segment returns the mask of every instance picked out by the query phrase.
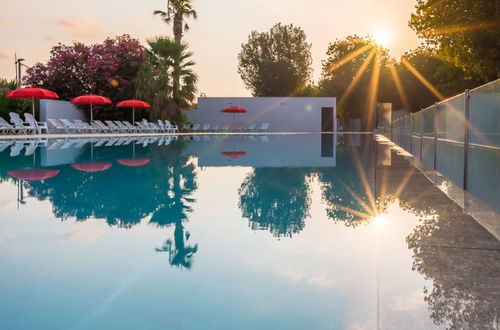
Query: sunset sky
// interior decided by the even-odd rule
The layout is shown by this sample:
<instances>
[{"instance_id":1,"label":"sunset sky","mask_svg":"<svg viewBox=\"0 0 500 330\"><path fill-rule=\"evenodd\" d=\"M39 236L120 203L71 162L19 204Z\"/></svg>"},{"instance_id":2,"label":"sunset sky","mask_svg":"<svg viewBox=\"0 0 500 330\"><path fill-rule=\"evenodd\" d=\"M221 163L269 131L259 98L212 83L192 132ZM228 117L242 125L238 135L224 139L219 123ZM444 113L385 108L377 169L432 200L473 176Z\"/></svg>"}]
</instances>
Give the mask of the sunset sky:
<instances>
[{"instance_id":1,"label":"sunset sky","mask_svg":"<svg viewBox=\"0 0 500 330\"><path fill-rule=\"evenodd\" d=\"M420 42L407 23L415 5L416 0L193 0L193 4L198 13L198 20L188 20L191 30L185 34L185 39L189 44L197 64L195 70L199 76L199 91L211 96L249 96L236 70L238 52L252 30L265 31L277 22L292 23L303 28L312 46L314 76L317 81L328 44L338 38L343 38L350 34L367 35L385 31L391 38L388 46L392 56L397 58L406 51L415 48ZM68 0L0 0L0 78L15 78L14 63L14 52L26 59L26 64L31 65L48 59L50 47L60 42L69 43L74 40L88 43L99 42L107 37L127 33L144 42L148 38L158 35L172 35L171 28L152 15L153 10L165 8L167 0L132 1L128 0L88 0L84 1Z\"/></svg>"}]
</instances>

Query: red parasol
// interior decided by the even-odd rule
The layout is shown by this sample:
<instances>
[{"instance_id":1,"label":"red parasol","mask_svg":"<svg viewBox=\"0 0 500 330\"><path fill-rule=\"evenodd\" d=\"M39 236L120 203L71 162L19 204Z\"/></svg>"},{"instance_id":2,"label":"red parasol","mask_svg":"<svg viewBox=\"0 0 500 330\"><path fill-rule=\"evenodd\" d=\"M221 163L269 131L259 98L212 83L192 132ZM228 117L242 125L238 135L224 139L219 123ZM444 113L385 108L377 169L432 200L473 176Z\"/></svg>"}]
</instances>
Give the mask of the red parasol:
<instances>
[{"instance_id":1,"label":"red parasol","mask_svg":"<svg viewBox=\"0 0 500 330\"><path fill-rule=\"evenodd\" d=\"M247 153L243 151L228 151L226 152L221 152L221 155L223 155L227 157L232 158L234 159L239 158L246 155Z\"/></svg>"},{"instance_id":2,"label":"red parasol","mask_svg":"<svg viewBox=\"0 0 500 330\"><path fill-rule=\"evenodd\" d=\"M10 91L6 95L7 98L28 99L32 99L32 111L34 117L35 115L35 110L34 99L49 99L60 98L56 93L46 89L34 87L30 87L28 88L23 88Z\"/></svg>"},{"instance_id":3,"label":"red parasol","mask_svg":"<svg viewBox=\"0 0 500 330\"><path fill-rule=\"evenodd\" d=\"M226 113L231 113L233 114L233 126L234 124L235 117L234 115L237 113L245 113L248 111L244 109L239 107L233 106L229 107L227 107L222 109L221 112Z\"/></svg>"},{"instance_id":4,"label":"red parasol","mask_svg":"<svg viewBox=\"0 0 500 330\"><path fill-rule=\"evenodd\" d=\"M133 99L129 99L131 100L127 100L119 102L116 106L119 107L133 108L133 117L132 122L134 125L135 121L135 108L149 108L151 107L149 103L139 100Z\"/></svg>"},{"instance_id":5,"label":"red parasol","mask_svg":"<svg viewBox=\"0 0 500 330\"><path fill-rule=\"evenodd\" d=\"M152 160L149 158L135 158L131 159L118 159L117 162L122 165L132 167L137 167L142 166L147 164Z\"/></svg>"},{"instance_id":6,"label":"red parasol","mask_svg":"<svg viewBox=\"0 0 500 330\"><path fill-rule=\"evenodd\" d=\"M40 181L44 180L49 179L59 174L60 170L46 169L24 169L22 170L17 170L7 171L8 175L15 178L24 180L29 181Z\"/></svg>"},{"instance_id":7,"label":"red parasol","mask_svg":"<svg viewBox=\"0 0 500 330\"><path fill-rule=\"evenodd\" d=\"M98 172L108 170L112 165L111 163L101 162L91 162L89 163L79 163L71 164L71 168L72 167L77 170L85 172L90 173Z\"/></svg>"},{"instance_id":8,"label":"red parasol","mask_svg":"<svg viewBox=\"0 0 500 330\"><path fill-rule=\"evenodd\" d=\"M248 111L244 109L239 107L233 106L231 107L227 107L221 110L221 112L226 113L245 113Z\"/></svg>"},{"instance_id":9,"label":"red parasol","mask_svg":"<svg viewBox=\"0 0 500 330\"><path fill-rule=\"evenodd\" d=\"M91 115L91 122L93 122L93 105L95 104L99 105L108 104L112 104L111 100L105 97L97 95L87 94L89 95L84 95L73 98L71 101L72 104L85 105L90 105Z\"/></svg>"}]
</instances>

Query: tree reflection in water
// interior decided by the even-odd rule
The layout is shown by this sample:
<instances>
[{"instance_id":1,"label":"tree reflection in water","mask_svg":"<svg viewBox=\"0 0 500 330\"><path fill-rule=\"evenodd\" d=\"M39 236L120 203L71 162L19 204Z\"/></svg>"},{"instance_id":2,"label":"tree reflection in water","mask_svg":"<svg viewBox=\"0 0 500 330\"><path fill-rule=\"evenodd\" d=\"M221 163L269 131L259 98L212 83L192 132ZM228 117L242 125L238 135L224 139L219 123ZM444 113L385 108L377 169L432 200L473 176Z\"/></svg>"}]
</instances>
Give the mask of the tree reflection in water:
<instances>
[{"instance_id":1,"label":"tree reflection in water","mask_svg":"<svg viewBox=\"0 0 500 330\"><path fill-rule=\"evenodd\" d=\"M196 175L195 166L190 162L188 157L183 155L178 154L171 157L165 161L167 168L167 195L166 193L167 202L160 203L154 213L150 221L160 227L175 225L174 234L174 239L167 239L164 243L162 247L154 249L158 252L168 252L170 265L190 269L192 265L194 255L198 250L198 245L188 246L187 243L190 237L189 232L185 232L183 222L188 219L187 213L192 211L191 204L196 201L190 197L197 188Z\"/></svg>"},{"instance_id":2,"label":"tree reflection in water","mask_svg":"<svg viewBox=\"0 0 500 330\"><path fill-rule=\"evenodd\" d=\"M149 215L153 215L150 221L159 227L175 226L174 239L167 239L163 246L168 247L170 264L190 268L193 254L197 252L197 246L192 247L184 245L189 235L184 233L183 221L187 221L187 213L191 211L191 204L195 201L190 197L197 188L195 168L189 157L182 154L186 141L175 141L167 146L150 145L148 148L136 147L134 156L151 158L151 163L140 167L126 167L116 163L116 159L131 157L132 146L98 147L93 149L93 161L105 161L113 163L113 167L103 172L87 173L76 170L67 165L53 167L61 170L60 175L42 182L23 182L29 196L42 200L47 200L51 202L53 214L58 218L64 220L74 217L78 221L85 221L92 218L105 220L109 225L124 228L131 228ZM31 158L23 157L11 158L3 152L0 156L7 161L0 164L0 178L7 178L7 170L32 166ZM77 162L89 162L90 146L88 145Z\"/></svg>"},{"instance_id":3,"label":"tree reflection in water","mask_svg":"<svg viewBox=\"0 0 500 330\"><path fill-rule=\"evenodd\" d=\"M366 223L383 211L387 204L387 200L376 200L374 196L372 180L373 173L369 173L373 168L373 155L368 145L373 141L364 141L363 147L359 148L340 146L337 149L336 167L314 168L314 172L317 176L321 185L323 201L326 205L327 216L335 222L342 223L349 227L354 227L362 223Z\"/></svg>"},{"instance_id":4,"label":"tree reflection in water","mask_svg":"<svg viewBox=\"0 0 500 330\"><path fill-rule=\"evenodd\" d=\"M432 286L424 288L425 299L431 312L430 316L436 325L444 326L450 329L500 329L500 242L472 218L464 214L462 209L456 204L452 202L421 173L408 164L402 157L393 155L392 164L382 176L379 170L377 174L383 182L385 194L397 196L401 208L420 217L420 223L406 239L409 248L413 253L413 269L432 282Z\"/></svg>"},{"instance_id":5,"label":"tree reflection in water","mask_svg":"<svg viewBox=\"0 0 500 330\"><path fill-rule=\"evenodd\" d=\"M261 229L269 230L275 237L291 237L302 230L305 224L305 219L309 213L310 202L309 189L309 184L307 180L307 170L300 168L255 168L252 173L246 177L239 190L239 206L242 211L243 216L249 220L249 224L252 230Z\"/></svg>"},{"instance_id":6,"label":"tree reflection in water","mask_svg":"<svg viewBox=\"0 0 500 330\"><path fill-rule=\"evenodd\" d=\"M473 219L463 214L458 206L447 201L443 194L434 191L422 196L402 202L402 206L406 206L421 215L427 215L407 238L408 247L413 251L413 269L424 275L428 279L432 281L432 287L424 289L425 299L431 312L431 317L437 325L444 325L451 329L500 329L500 243Z\"/></svg>"}]
</instances>

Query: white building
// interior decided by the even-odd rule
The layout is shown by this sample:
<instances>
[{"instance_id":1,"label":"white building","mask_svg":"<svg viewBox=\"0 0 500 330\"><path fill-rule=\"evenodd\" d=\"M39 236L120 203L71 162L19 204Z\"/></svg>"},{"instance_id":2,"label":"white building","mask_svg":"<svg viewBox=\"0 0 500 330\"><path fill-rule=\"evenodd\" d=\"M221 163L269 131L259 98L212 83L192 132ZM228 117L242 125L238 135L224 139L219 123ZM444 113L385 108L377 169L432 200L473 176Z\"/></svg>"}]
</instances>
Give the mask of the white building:
<instances>
[{"instance_id":1,"label":"white building","mask_svg":"<svg viewBox=\"0 0 500 330\"><path fill-rule=\"evenodd\" d=\"M257 124L266 123L270 123L268 131L275 132L332 132L336 126L336 98L332 97L206 97L198 99L198 109L184 112L190 119L193 123L206 124L233 124L233 114L220 112L223 108L234 106L244 108L248 113L238 114L234 114L234 123L246 125L253 123Z\"/></svg>"}]
</instances>

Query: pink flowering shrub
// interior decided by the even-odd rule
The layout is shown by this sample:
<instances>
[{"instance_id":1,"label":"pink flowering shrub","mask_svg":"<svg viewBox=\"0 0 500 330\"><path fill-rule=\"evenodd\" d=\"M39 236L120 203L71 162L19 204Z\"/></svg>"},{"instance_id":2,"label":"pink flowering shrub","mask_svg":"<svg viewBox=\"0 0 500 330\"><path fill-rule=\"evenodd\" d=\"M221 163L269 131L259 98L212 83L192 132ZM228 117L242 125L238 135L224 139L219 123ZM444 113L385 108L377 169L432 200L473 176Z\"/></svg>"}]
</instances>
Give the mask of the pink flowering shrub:
<instances>
[{"instance_id":1,"label":"pink flowering shrub","mask_svg":"<svg viewBox=\"0 0 500 330\"><path fill-rule=\"evenodd\" d=\"M88 45L76 42L71 45L60 44L52 48L48 62L44 64L39 63L27 69L24 81L25 86L37 86L52 90L59 94L60 98L68 100L79 95L91 93L106 96L116 101L134 97L134 80L140 67L145 61L144 50L139 41L126 35L106 39L103 43Z\"/></svg>"}]
</instances>

